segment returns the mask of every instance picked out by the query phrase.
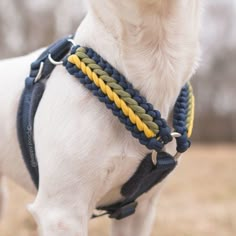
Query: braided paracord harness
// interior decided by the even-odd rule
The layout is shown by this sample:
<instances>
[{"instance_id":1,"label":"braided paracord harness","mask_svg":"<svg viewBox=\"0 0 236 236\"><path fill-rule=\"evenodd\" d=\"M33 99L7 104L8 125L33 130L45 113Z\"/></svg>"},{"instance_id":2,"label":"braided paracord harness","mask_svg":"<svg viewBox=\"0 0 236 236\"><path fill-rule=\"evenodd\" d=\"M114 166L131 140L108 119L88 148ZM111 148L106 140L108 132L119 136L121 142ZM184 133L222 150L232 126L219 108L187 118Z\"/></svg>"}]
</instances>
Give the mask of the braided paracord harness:
<instances>
[{"instance_id":1,"label":"braided paracord harness","mask_svg":"<svg viewBox=\"0 0 236 236\"><path fill-rule=\"evenodd\" d=\"M30 73L25 82L25 86L19 106L17 118L17 129L19 142L24 160L27 168L36 187L39 188L39 173L34 140L34 118L39 104L46 88L46 83L55 67L62 64L70 74L77 78L87 89L110 109L114 115L118 118L139 142L153 152L146 155L134 174L121 188L121 193L123 200L112 205L99 207L96 209L105 211L105 213L100 215L94 215L93 217L109 214L109 218L122 219L134 213L137 206L137 199L143 194L151 189L160 182L176 167L179 154L184 152L190 147L190 143L189 139L191 135L193 127L194 109L194 98L191 85L188 83L183 87L176 102L173 113L173 133L165 120L161 118L160 112L154 109L138 91L114 68L93 50L89 48L85 48L78 46L73 46L72 35L58 41L45 50L31 65ZM177 155L174 157L163 151L166 144L172 141L173 137L176 137L177 147Z\"/></svg>"},{"instance_id":2,"label":"braided paracord harness","mask_svg":"<svg viewBox=\"0 0 236 236\"><path fill-rule=\"evenodd\" d=\"M149 149L158 152L164 149L164 145L172 141L171 129L167 124L165 120L161 118L160 112L154 109L152 104L148 103L144 97L140 95L139 91L133 88L132 84L128 82L124 76L123 76L107 62L91 49L78 46L74 48L70 56L67 57L64 61L64 65L70 74L74 76L103 103L104 103L108 109L112 110L113 114L117 117L140 143L144 145ZM182 153L186 151L190 146L189 138L191 135L193 126L194 108L194 98L191 85L188 82L181 91L174 108L173 124L174 132L181 134L176 138L177 142L177 152Z\"/></svg>"}]
</instances>

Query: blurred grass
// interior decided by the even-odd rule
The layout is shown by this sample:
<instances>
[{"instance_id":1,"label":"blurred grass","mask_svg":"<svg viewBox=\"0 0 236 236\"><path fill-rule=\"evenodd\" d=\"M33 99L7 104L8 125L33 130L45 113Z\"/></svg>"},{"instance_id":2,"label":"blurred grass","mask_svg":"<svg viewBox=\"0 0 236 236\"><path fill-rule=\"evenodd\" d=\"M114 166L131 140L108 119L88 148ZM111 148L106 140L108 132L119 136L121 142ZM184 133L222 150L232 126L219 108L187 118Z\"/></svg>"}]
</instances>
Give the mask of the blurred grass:
<instances>
[{"instance_id":1,"label":"blurred grass","mask_svg":"<svg viewBox=\"0 0 236 236\"><path fill-rule=\"evenodd\" d=\"M212 235L217 236L236 236L236 184L235 176L236 168L235 162L236 154L236 146L224 144L208 146L197 145L190 150L185 156L174 173L169 179L162 192L157 208L157 217L153 229L152 236L174 236L208 236ZM24 208L24 204L32 202L33 198L9 181L10 189L10 199L6 213L6 216L0 224L0 236L37 236L36 227L31 217ZM109 220L106 218L95 220L90 222L90 236L108 236L108 230Z\"/></svg>"}]
</instances>

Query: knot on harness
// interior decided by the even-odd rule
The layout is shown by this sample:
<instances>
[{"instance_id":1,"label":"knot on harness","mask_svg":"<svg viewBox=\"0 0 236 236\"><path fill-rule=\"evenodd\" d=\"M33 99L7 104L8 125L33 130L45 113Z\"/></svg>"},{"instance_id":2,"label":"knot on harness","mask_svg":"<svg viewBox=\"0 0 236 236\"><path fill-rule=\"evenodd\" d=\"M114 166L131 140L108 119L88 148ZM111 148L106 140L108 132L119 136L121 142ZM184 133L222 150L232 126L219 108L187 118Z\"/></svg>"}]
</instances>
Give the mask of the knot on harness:
<instances>
[{"instance_id":1,"label":"knot on harness","mask_svg":"<svg viewBox=\"0 0 236 236\"><path fill-rule=\"evenodd\" d=\"M183 153L190 148L191 144L191 142L185 134L184 136L182 136L178 138L176 138L177 146L177 152L182 153Z\"/></svg>"},{"instance_id":2,"label":"knot on harness","mask_svg":"<svg viewBox=\"0 0 236 236\"><path fill-rule=\"evenodd\" d=\"M171 129L166 125L167 126L161 129L160 130L159 134L161 138L161 140L162 140L164 144L166 144L172 141L173 139L172 135L171 134Z\"/></svg>"}]
</instances>

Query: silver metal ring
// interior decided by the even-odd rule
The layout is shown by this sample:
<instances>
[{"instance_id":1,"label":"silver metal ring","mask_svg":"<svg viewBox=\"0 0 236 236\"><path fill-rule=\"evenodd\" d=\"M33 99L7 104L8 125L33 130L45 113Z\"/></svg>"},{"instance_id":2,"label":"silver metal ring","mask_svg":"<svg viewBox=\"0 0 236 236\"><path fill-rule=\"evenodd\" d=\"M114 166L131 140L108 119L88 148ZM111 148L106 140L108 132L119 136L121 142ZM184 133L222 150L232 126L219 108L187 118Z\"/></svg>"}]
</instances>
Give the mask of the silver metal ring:
<instances>
[{"instance_id":1,"label":"silver metal ring","mask_svg":"<svg viewBox=\"0 0 236 236\"><path fill-rule=\"evenodd\" d=\"M56 61L53 59L51 54L49 54L48 57L49 61L54 65L59 66L57 65L62 65L63 63L63 61Z\"/></svg>"},{"instance_id":2,"label":"silver metal ring","mask_svg":"<svg viewBox=\"0 0 236 236\"><path fill-rule=\"evenodd\" d=\"M180 133L176 132L172 132L171 135L173 138L178 138L182 136ZM176 155L175 153L174 158L176 161L180 158L181 154L182 153L176 152Z\"/></svg>"},{"instance_id":3,"label":"silver metal ring","mask_svg":"<svg viewBox=\"0 0 236 236\"><path fill-rule=\"evenodd\" d=\"M180 133L176 132L172 132L171 135L173 138L178 138L182 136Z\"/></svg>"},{"instance_id":4,"label":"silver metal ring","mask_svg":"<svg viewBox=\"0 0 236 236\"><path fill-rule=\"evenodd\" d=\"M77 46L76 45L75 41L71 38L66 41L70 42L73 46Z\"/></svg>"},{"instance_id":5,"label":"silver metal ring","mask_svg":"<svg viewBox=\"0 0 236 236\"><path fill-rule=\"evenodd\" d=\"M34 80L35 83L39 80L41 79L42 73L44 66L44 62L41 62L40 65L38 73Z\"/></svg>"},{"instance_id":6,"label":"silver metal ring","mask_svg":"<svg viewBox=\"0 0 236 236\"><path fill-rule=\"evenodd\" d=\"M152 156L151 156L153 164L156 165L157 163L158 153L155 151L153 151L152 154ZM172 132L171 135L173 138L178 138L182 136L180 133L176 132ZM176 161L180 158L181 154L182 153L177 152L174 156L174 158Z\"/></svg>"}]
</instances>

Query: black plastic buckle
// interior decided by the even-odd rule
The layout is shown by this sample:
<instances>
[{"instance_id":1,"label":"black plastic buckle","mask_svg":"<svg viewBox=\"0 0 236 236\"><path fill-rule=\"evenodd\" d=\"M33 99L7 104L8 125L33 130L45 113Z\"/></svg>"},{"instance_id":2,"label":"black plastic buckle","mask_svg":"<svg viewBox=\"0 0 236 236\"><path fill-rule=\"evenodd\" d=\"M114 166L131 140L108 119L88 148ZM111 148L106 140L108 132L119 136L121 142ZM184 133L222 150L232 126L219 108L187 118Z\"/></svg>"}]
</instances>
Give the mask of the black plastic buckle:
<instances>
[{"instance_id":1,"label":"black plastic buckle","mask_svg":"<svg viewBox=\"0 0 236 236\"><path fill-rule=\"evenodd\" d=\"M122 195L131 201L136 199L143 194L151 189L169 175L173 170L176 167L177 163L174 159L170 154L163 152L159 152L161 153L158 153L157 163L155 166L152 161L151 153L147 155L145 159L142 162L135 173L123 186L121 190Z\"/></svg>"},{"instance_id":2,"label":"black plastic buckle","mask_svg":"<svg viewBox=\"0 0 236 236\"><path fill-rule=\"evenodd\" d=\"M134 202L129 203L119 208L113 212L109 215L109 218L120 220L125 218L135 213L136 208L138 204L138 203L134 201Z\"/></svg>"}]
</instances>

